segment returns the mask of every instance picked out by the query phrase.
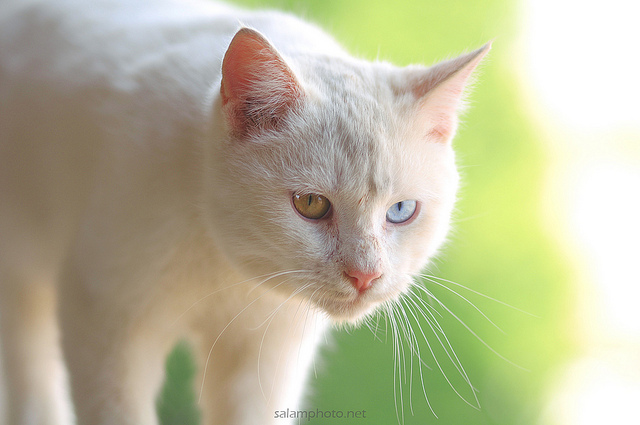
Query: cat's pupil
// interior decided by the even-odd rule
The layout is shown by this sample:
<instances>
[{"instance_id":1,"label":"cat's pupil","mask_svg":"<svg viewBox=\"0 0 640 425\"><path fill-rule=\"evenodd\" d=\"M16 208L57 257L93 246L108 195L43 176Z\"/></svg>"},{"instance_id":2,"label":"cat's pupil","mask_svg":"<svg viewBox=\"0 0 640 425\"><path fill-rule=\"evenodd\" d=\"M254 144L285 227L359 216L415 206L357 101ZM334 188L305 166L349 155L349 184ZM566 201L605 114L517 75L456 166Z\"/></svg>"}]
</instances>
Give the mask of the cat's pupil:
<instances>
[{"instance_id":1,"label":"cat's pupil","mask_svg":"<svg viewBox=\"0 0 640 425\"><path fill-rule=\"evenodd\" d=\"M330 209L331 205L328 199L321 195L310 193L312 194L300 195L294 194L292 200L293 200L293 204L298 213L304 217L309 219L316 220L320 219L326 216Z\"/></svg>"},{"instance_id":2,"label":"cat's pupil","mask_svg":"<svg viewBox=\"0 0 640 425\"><path fill-rule=\"evenodd\" d=\"M406 201L401 201L394 204L388 209L387 214L387 221L398 224L406 222L414 216L416 212L417 208L417 201L413 200L404 200Z\"/></svg>"}]
</instances>

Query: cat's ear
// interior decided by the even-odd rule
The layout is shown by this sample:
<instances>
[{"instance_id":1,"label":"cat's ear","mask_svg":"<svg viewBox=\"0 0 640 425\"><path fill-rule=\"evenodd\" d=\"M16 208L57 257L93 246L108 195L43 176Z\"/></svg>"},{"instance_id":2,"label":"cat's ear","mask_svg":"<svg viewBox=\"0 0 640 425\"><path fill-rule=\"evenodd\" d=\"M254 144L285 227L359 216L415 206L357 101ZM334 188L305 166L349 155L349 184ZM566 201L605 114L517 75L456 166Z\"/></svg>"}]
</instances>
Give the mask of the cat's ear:
<instances>
[{"instance_id":1,"label":"cat's ear","mask_svg":"<svg viewBox=\"0 0 640 425\"><path fill-rule=\"evenodd\" d=\"M221 89L222 106L228 123L233 133L241 136L265 129L275 129L281 121L299 101L303 92L293 72L273 46L258 32L249 28L242 28L236 33L229 46L223 59Z\"/></svg>"},{"instance_id":2,"label":"cat's ear","mask_svg":"<svg viewBox=\"0 0 640 425\"><path fill-rule=\"evenodd\" d=\"M474 71L483 58L491 48L491 42L481 48L470 53L440 63L420 72L411 69L412 78L410 78L411 91L418 100L418 105L420 113L420 118L427 127L427 136L429 140L441 143L448 143L455 133L458 120L458 115L464 104L465 89L469 84Z\"/></svg>"}]
</instances>

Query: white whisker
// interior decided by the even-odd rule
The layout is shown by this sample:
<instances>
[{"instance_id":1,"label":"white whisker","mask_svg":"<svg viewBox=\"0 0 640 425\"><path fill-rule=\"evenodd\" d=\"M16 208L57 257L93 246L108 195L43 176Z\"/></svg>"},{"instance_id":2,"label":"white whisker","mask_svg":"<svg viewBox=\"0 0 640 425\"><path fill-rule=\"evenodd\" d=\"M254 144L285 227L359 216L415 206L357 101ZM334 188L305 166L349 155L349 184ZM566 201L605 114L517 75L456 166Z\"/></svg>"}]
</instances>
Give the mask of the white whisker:
<instances>
[{"instance_id":1,"label":"white whisker","mask_svg":"<svg viewBox=\"0 0 640 425\"><path fill-rule=\"evenodd\" d=\"M409 404L410 410L412 415L415 415L413 407L413 397L412 393L413 387L413 360L415 354L420 360L419 346L408 317L405 308L398 308L402 314L400 318L403 325L403 331L407 340L408 345L410 350L410 359L409 382Z\"/></svg>"},{"instance_id":2,"label":"white whisker","mask_svg":"<svg viewBox=\"0 0 640 425\"><path fill-rule=\"evenodd\" d=\"M425 309L426 313L431 317L427 318L423 311L420 311L423 316L430 326L434 326L433 330L434 334L449 357L449 358L458 371L468 384L472 385L462 365L462 363L457 356L444 330L430 309ZM419 302L423 305L426 305L425 300L413 292L414 297L411 301L414 303ZM438 335L440 334L446 343L446 347ZM436 299L432 294L431 296L434 300ZM451 357L449 353L453 354L453 358Z\"/></svg>"},{"instance_id":3,"label":"white whisker","mask_svg":"<svg viewBox=\"0 0 640 425\"><path fill-rule=\"evenodd\" d=\"M401 342L397 322L395 318L395 312L396 304L389 304L388 315L391 324L392 338L394 349L394 363L398 366L394 368L394 399L396 411L396 416L399 424L404 424L404 406L402 401L403 399L403 388L401 384L402 367L403 355L403 351L401 347ZM400 406L400 411L398 408L398 403ZM396 382L397 384L397 392L396 389Z\"/></svg>"},{"instance_id":4,"label":"white whisker","mask_svg":"<svg viewBox=\"0 0 640 425\"><path fill-rule=\"evenodd\" d=\"M447 279L432 275L424 274L418 275L429 280L434 279L442 282L446 282L464 289L477 295L485 298L502 305L522 313L536 318L540 318L540 316L536 315L497 299L482 293L459 283ZM451 289L441 284L444 287L451 290ZM435 284L436 282L431 281ZM455 294L459 295L458 293Z\"/></svg>"},{"instance_id":5,"label":"white whisker","mask_svg":"<svg viewBox=\"0 0 640 425\"><path fill-rule=\"evenodd\" d=\"M280 367L284 353L288 348L286 344L282 344L281 348L273 375L272 385L268 402L271 400L271 396L273 395L277 379L278 379ZM282 306L296 295L301 292L308 287L312 286L311 283L297 289L289 298L279 305L275 312L277 312ZM297 321L294 320L290 322L286 340L290 340L292 333L296 329ZM291 358L287 356L286 358L286 362L284 366L287 371L288 369ZM300 305L304 300L301 300L294 315L295 318L298 314ZM260 382L261 391L262 390L262 386ZM275 317L275 314L272 316ZM266 336L266 330L265 333Z\"/></svg>"},{"instance_id":6,"label":"white whisker","mask_svg":"<svg viewBox=\"0 0 640 425\"><path fill-rule=\"evenodd\" d=\"M417 352L416 352L419 362L419 367L421 383L422 391L428 406L434 416L438 419L438 417L433 408L431 404L427 395L424 380L423 374L422 367L423 366L427 367L427 369L432 370L432 368L427 365L422 359L420 354L419 347L416 345ZM424 339L427 344L429 344L422 328L417 318L410 305L408 305L409 310L417 324Z\"/></svg>"},{"instance_id":7,"label":"white whisker","mask_svg":"<svg viewBox=\"0 0 640 425\"><path fill-rule=\"evenodd\" d=\"M288 271L270 273L247 279L243 281L232 284L222 288L217 289L202 297L196 301L188 308L175 319L171 326L172 327L186 314L193 308L198 304L208 298L220 292L255 280L265 278L255 286L258 287L270 280L277 277L291 273L302 272L308 272L304 270L290 270Z\"/></svg>"},{"instance_id":8,"label":"white whisker","mask_svg":"<svg viewBox=\"0 0 640 425\"><path fill-rule=\"evenodd\" d=\"M479 408L479 401L476 395L476 391L471 382L466 372L449 341L435 317L429 310L427 312L435 322L438 329L438 332L434 327L434 323L426 317L425 312L421 309L413 299L407 297L406 299L414 304L420 313L425 319L449 359L463 379L471 389L475 399L476 405L468 401L455 387L445 372L425 334L423 329L419 327L421 333L438 368L449 385L456 394L467 404L477 409ZM447 342L447 347L438 335L440 331ZM417 317L414 314L414 317L417 321ZM409 309L413 315L413 310ZM418 300L423 301L419 297Z\"/></svg>"},{"instance_id":9,"label":"white whisker","mask_svg":"<svg viewBox=\"0 0 640 425\"><path fill-rule=\"evenodd\" d=\"M204 388L209 361L214 348L218 341L224 333L235 320L245 311L252 305L259 300L266 294L284 283L285 282L281 282L270 288L258 297L252 301L233 317L222 330L214 341L208 353L205 363L203 371L203 375L198 402L200 404L201 400Z\"/></svg>"},{"instance_id":10,"label":"white whisker","mask_svg":"<svg viewBox=\"0 0 640 425\"><path fill-rule=\"evenodd\" d=\"M507 333L502 329L492 320L479 308L473 303L465 297L457 292L446 286L436 281L425 276L423 278L451 292L457 296L462 299L470 305L477 311L491 324L497 329L504 334ZM414 287L424 291L426 288L421 287L418 283ZM425 291L430 298L435 298L431 292Z\"/></svg>"},{"instance_id":11,"label":"white whisker","mask_svg":"<svg viewBox=\"0 0 640 425\"><path fill-rule=\"evenodd\" d=\"M304 339L304 335L307 329L307 324L309 317L310 312L311 314L311 299L318 289L316 289L311 295L308 300L306 300L306 306L304 314L304 318L301 336L303 340ZM300 344L298 348L297 361L296 359L297 367L299 369L300 358L302 346L302 344ZM305 301L305 300L301 300L301 303Z\"/></svg>"},{"instance_id":12,"label":"white whisker","mask_svg":"<svg viewBox=\"0 0 640 425\"><path fill-rule=\"evenodd\" d=\"M299 288L298 288L275 308L267 317L264 321L257 326L253 328L248 328L254 330L258 329L263 326L268 322L272 321L274 316L275 316L282 306L295 297L307 288L312 286L314 284L307 284ZM288 279L280 283L286 283L292 279Z\"/></svg>"},{"instance_id":13,"label":"white whisker","mask_svg":"<svg viewBox=\"0 0 640 425\"><path fill-rule=\"evenodd\" d=\"M508 359L499 353L494 349L487 343L474 331L461 319L447 307L435 296L431 295L432 299L434 300L453 317L475 337L479 341L492 352L497 356L513 366L524 371L530 371Z\"/></svg>"},{"instance_id":14,"label":"white whisker","mask_svg":"<svg viewBox=\"0 0 640 425\"><path fill-rule=\"evenodd\" d=\"M261 379L260 360L263 346L267 332L276 315L284 305L298 294L311 285L310 283L299 288L277 306L260 325L253 329L258 329L266 324L266 327L261 340L259 348L257 369L259 386L263 397L269 401L273 393L273 389L276 380L275 377L272 383L272 386L268 400L264 392ZM278 367L280 362L278 360L275 373L277 374ZM280 359L282 355L282 350L279 358ZM283 284L289 280L282 282Z\"/></svg>"}]
</instances>

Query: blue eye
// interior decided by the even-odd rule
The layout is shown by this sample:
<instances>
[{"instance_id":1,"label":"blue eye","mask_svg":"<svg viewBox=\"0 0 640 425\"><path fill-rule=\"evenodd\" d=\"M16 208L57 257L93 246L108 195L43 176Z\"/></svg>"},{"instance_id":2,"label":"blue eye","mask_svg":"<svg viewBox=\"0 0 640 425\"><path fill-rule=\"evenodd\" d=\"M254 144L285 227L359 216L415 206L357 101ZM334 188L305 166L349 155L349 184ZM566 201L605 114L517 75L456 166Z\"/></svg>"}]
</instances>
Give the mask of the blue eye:
<instances>
[{"instance_id":1,"label":"blue eye","mask_svg":"<svg viewBox=\"0 0 640 425\"><path fill-rule=\"evenodd\" d=\"M399 223L403 223L409 220L415 215L418 205L416 200L406 200L394 204L389 209L386 214L386 218L389 222L398 224Z\"/></svg>"}]
</instances>

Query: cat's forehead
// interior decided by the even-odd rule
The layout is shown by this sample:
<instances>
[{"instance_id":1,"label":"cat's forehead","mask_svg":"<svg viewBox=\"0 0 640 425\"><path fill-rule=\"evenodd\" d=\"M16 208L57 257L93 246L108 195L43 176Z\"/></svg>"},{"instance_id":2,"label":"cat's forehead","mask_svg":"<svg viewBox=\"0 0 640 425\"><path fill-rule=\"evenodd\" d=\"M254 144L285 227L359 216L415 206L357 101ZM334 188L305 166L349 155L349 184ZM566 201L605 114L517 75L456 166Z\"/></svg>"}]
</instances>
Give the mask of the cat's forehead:
<instances>
[{"instance_id":1,"label":"cat's forehead","mask_svg":"<svg viewBox=\"0 0 640 425\"><path fill-rule=\"evenodd\" d=\"M404 195L413 197L424 175L423 165L425 156L424 143L415 143L415 138L409 129L415 119L398 99L384 67L361 67L354 63L334 59L325 63L318 64L308 78L302 77L307 93L303 106L294 116L278 147L268 161L278 169L277 173L289 190L311 191L357 201L363 198L388 202L389 198Z\"/></svg>"},{"instance_id":2,"label":"cat's forehead","mask_svg":"<svg viewBox=\"0 0 640 425\"><path fill-rule=\"evenodd\" d=\"M409 148L401 143L398 112L393 110L389 100L379 98L379 93L349 84L347 84L315 101L305 112L304 123L304 134L300 134L298 138L301 158L308 167L306 174L310 179L310 185L319 185L319 190L352 194L353 198L359 198L366 194L375 197L393 193L399 183L397 170L403 162Z\"/></svg>"},{"instance_id":3,"label":"cat's forehead","mask_svg":"<svg viewBox=\"0 0 640 425\"><path fill-rule=\"evenodd\" d=\"M358 115L356 110L341 114L337 107L338 111L328 114L327 120L322 127L320 137L323 150L324 166L332 172L336 191L347 191L356 194L363 192L376 196L392 191L393 183L391 169L395 158L391 148L388 144L388 135L383 123L375 119L371 110ZM321 162L321 158L317 158L316 163Z\"/></svg>"}]
</instances>

